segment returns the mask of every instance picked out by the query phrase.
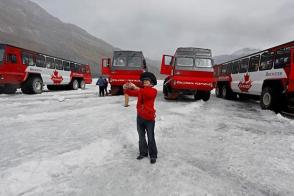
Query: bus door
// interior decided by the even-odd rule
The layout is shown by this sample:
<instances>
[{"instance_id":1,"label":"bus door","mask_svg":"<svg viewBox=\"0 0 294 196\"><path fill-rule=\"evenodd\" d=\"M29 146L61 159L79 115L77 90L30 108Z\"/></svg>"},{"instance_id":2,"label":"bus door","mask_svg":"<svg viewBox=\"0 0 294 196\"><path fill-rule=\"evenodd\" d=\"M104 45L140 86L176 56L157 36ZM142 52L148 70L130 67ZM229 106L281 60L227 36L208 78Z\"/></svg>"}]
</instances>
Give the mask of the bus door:
<instances>
[{"instance_id":1,"label":"bus door","mask_svg":"<svg viewBox=\"0 0 294 196\"><path fill-rule=\"evenodd\" d=\"M101 67L101 71L103 75L110 75L111 73L111 67L110 69L111 63L111 59L109 58L103 58L102 60Z\"/></svg>"},{"instance_id":2,"label":"bus door","mask_svg":"<svg viewBox=\"0 0 294 196\"><path fill-rule=\"evenodd\" d=\"M20 52L19 50L15 48L7 47L6 50L6 61L5 66L6 78L8 82L16 82L22 80L24 73L22 73L21 67L21 63Z\"/></svg>"},{"instance_id":3,"label":"bus door","mask_svg":"<svg viewBox=\"0 0 294 196\"><path fill-rule=\"evenodd\" d=\"M294 92L294 48L291 48L291 58L290 56L291 60L290 63L290 67L289 82L288 91L290 92Z\"/></svg>"},{"instance_id":4,"label":"bus door","mask_svg":"<svg viewBox=\"0 0 294 196\"><path fill-rule=\"evenodd\" d=\"M166 75L172 75L173 67L172 65L174 57L169 55L163 55L162 58L161 68L160 73Z\"/></svg>"}]
</instances>

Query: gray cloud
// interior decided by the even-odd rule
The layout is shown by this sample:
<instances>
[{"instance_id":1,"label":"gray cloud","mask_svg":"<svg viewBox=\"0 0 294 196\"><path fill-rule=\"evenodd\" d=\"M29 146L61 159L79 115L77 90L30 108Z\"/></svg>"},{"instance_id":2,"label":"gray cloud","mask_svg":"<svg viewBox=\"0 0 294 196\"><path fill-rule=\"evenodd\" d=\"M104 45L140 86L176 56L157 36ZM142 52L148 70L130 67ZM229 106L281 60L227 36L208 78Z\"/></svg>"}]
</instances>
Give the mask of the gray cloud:
<instances>
[{"instance_id":1,"label":"gray cloud","mask_svg":"<svg viewBox=\"0 0 294 196\"><path fill-rule=\"evenodd\" d=\"M257 1L253 0L209 0L205 1L195 0L150 0L146 1L134 0L125 0L121 1L113 0L32 0L39 4L49 12L63 21L75 24L83 28L92 34L118 47L125 49L142 50L145 55L155 59L159 59L162 53L167 53L172 54L178 46L190 46L211 48L215 55L230 53L238 49L245 47L251 47L263 49L281 43L293 40L294 28L294 14L293 10L294 4L293 0L261 0Z\"/></svg>"}]
</instances>

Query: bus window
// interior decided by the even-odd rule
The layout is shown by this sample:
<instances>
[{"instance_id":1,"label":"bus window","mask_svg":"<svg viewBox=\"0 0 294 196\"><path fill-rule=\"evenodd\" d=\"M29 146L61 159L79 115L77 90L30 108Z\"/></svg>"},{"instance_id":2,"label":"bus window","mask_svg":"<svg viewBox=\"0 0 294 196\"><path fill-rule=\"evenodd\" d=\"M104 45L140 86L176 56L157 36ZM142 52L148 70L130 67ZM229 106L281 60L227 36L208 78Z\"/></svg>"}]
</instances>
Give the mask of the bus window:
<instances>
[{"instance_id":1,"label":"bus window","mask_svg":"<svg viewBox=\"0 0 294 196\"><path fill-rule=\"evenodd\" d=\"M220 73L221 71L220 75L226 75L227 71L227 64L225 64L221 66L221 70Z\"/></svg>"},{"instance_id":2,"label":"bus window","mask_svg":"<svg viewBox=\"0 0 294 196\"><path fill-rule=\"evenodd\" d=\"M81 71L82 73L86 73L86 66L85 65L81 65Z\"/></svg>"},{"instance_id":3,"label":"bus window","mask_svg":"<svg viewBox=\"0 0 294 196\"><path fill-rule=\"evenodd\" d=\"M35 60L33 55L29 55L29 66L35 66Z\"/></svg>"},{"instance_id":4,"label":"bus window","mask_svg":"<svg viewBox=\"0 0 294 196\"><path fill-rule=\"evenodd\" d=\"M36 66L39 67L45 67L45 57L42 55L37 55L36 58Z\"/></svg>"},{"instance_id":5,"label":"bus window","mask_svg":"<svg viewBox=\"0 0 294 196\"><path fill-rule=\"evenodd\" d=\"M4 57L5 49L3 45L0 45L0 64L2 64L4 59Z\"/></svg>"},{"instance_id":6,"label":"bus window","mask_svg":"<svg viewBox=\"0 0 294 196\"><path fill-rule=\"evenodd\" d=\"M181 70L192 70L194 65L194 59L189 57L177 57L175 60L176 69Z\"/></svg>"},{"instance_id":7,"label":"bus window","mask_svg":"<svg viewBox=\"0 0 294 196\"><path fill-rule=\"evenodd\" d=\"M70 66L69 62L65 61L63 61L63 65L64 71L70 71Z\"/></svg>"},{"instance_id":8,"label":"bus window","mask_svg":"<svg viewBox=\"0 0 294 196\"><path fill-rule=\"evenodd\" d=\"M247 59L242 59L240 63L240 68L239 73L246 73L248 69L249 58L245 58Z\"/></svg>"},{"instance_id":9,"label":"bus window","mask_svg":"<svg viewBox=\"0 0 294 196\"><path fill-rule=\"evenodd\" d=\"M276 52L274 67L276 69L282 68L290 65L290 48L283 48L285 49L281 49Z\"/></svg>"},{"instance_id":10,"label":"bus window","mask_svg":"<svg viewBox=\"0 0 294 196\"><path fill-rule=\"evenodd\" d=\"M130 57L128 60L128 67L136 67L139 68L137 67L141 68L142 66L142 58L140 57Z\"/></svg>"},{"instance_id":11,"label":"bus window","mask_svg":"<svg viewBox=\"0 0 294 196\"><path fill-rule=\"evenodd\" d=\"M114 61L113 66L116 67L125 67L127 63L125 62L127 62L126 57L118 57L114 59Z\"/></svg>"},{"instance_id":12,"label":"bus window","mask_svg":"<svg viewBox=\"0 0 294 196\"><path fill-rule=\"evenodd\" d=\"M63 68L62 61L58 59L55 59L55 65L57 70L63 70Z\"/></svg>"},{"instance_id":13,"label":"bus window","mask_svg":"<svg viewBox=\"0 0 294 196\"><path fill-rule=\"evenodd\" d=\"M230 63L227 65L227 74L231 74L232 72L232 65L234 64Z\"/></svg>"},{"instance_id":14,"label":"bus window","mask_svg":"<svg viewBox=\"0 0 294 196\"><path fill-rule=\"evenodd\" d=\"M254 72L258 70L260 58L260 55L256 55L258 56L254 56L250 58L249 66L248 71L249 72Z\"/></svg>"},{"instance_id":15,"label":"bus window","mask_svg":"<svg viewBox=\"0 0 294 196\"><path fill-rule=\"evenodd\" d=\"M26 53L22 53L22 64L27 65L25 66L29 66L29 55Z\"/></svg>"},{"instance_id":16,"label":"bus window","mask_svg":"<svg viewBox=\"0 0 294 196\"><path fill-rule=\"evenodd\" d=\"M50 57L46 57L46 67L50 69L55 69L55 66L54 59Z\"/></svg>"},{"instance_id":17,"label":"bus window","mask_svg":"<svg viewBox=\"0 0 294 196\"><path fill-rule=\"evenodd\" d=\"M239 61L235 61L234 63L233 61L232 68L232 74L237 74L239 71Z\"/></svg>"},{"instance_id":18,"label":"bus window","mask_svg":"<svg viewBox=\"0 0 294 196\"><path fill-rule=\"evenodd\" d=\"M75 64L75 72L80 72L80 64Z\"/></svg>"},{"instance_id":19,"label":"bus window","mask_svg":"<svg viewBox=\"0 0 294 196\"><path fill-rule=\"evenodd\" d=\"M261 57L260 65L259 69L260 71L264 70L268 70L272 69L273 64L274 54L273 52L266 52L262 54Z\"/></svg>"},{"instance_id":20,"label":"bus window","mask_svg":"<svg viewBox=\"0 0 294 196\"><path fill-rule=\"evenodd\" d=\"M8 62L13 64L17 64L17 59L16 55L10 54L8 54Z\"/></svg>"},{"instance_id":21,"label":"bus window","mask_svg":"<svg viewBox=\"0 0 294 196\"><path fill-rule=\"evenodd\" d=\"M74 63L70 63L70 69L71 71L75 71L75 64Z\"/></svg>"}]
</instances>

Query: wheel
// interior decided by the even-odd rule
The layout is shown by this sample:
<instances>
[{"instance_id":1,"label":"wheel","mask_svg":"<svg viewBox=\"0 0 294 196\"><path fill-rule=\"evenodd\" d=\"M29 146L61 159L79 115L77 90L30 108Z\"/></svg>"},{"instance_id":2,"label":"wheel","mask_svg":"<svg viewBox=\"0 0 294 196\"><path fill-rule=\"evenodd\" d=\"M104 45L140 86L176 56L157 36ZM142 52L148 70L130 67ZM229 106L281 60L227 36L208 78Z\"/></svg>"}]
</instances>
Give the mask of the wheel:
<instances>
[{"instance_id":1,"label":"wheel","mask_svg":"<svg viewBox=\"0 0 294 196\"><path fill-rule=\"evenodd\" d=\"M278 104L279 99L281 101L283 100L278 98L283 96L279 92L279 91L274 88L268 87L268 86L264 88L263 88L260 99L260 105L262 109L268 110L272 110L277 111L281 109L282 103Z\"/></svg>"},{"instance_id":2,"label":"wheel","mask_svg":"<svg viewBox=\"0 0 294 196\"><path fill-rule=\"evenodd\" d=\"M167 82L167 79L165 79L163 86L163 90L164 98L168 100L171 100L171 95L172 91L170 86Z\"/></svg>"},{"instance_id":3,"label":"wheel","mask_svg":"<svg viewBox=\"0 0 294 196\"><path fill-rule=\"evenodd\" d=\"M196 91L194 94L194 100L196 101L202 99L202 92L200 91Z\"/></svg>"},{"instance_id":4,"label":"wheel","mask_svg":"<svg viewBox=\"0 0 294 196\"><path fill-rule=\"evenodd\" d=\"M163 85L163 90L164 98L167 98L169 94L168 91L168 87L165 85Z\"/></svg>"},{"instance_id":5,"label":"wheel","mask_svg":"<svg viewBox=\"0 0 294 196\"><path fill-rule=\"evenodd\" d=\"M210 99L211 92L209 91L205 91L207 92L203 92L202 95L202 100L206 102L207 101Z\"/></svg>"},{"instance_id":6,"label":"wheel","mask_svg":"<svg viewBox=\"0 0 294 196\"><path fill-rule=\"evenodd\" d=\"M226 99L230 98L228 96L228 92L227 87L228 86L224 85L222 87L222 93L221 91L222 97L222 98Z\"/></svg>"},{"instance_id":7,"label":"wheel","mask_svg":"<svg viewBox=\"0 0 294 196\"><path fill-rule=\"evenodd\" d=\"M2 86L0 92L1 90L0 95L1 93L6 94L15 94L17 90L17 87L13 85L8 85L8 84L4 86Z\"/></svg>"},{"instance_id":8,"label":"wheel","mask_svg":"<svg viewBox=\"0 0 294 196\"><path fill-rule=\"evenodd\" d=\"M221 98L222 97L222 93L221 89L219 85L217 85L215 89L215 93L216 97Z\"/></svg>"},{"instance_id":9,"label":"wheel","mask_svg":"<svg viewBox=\"0 0 294 196\"><path fill-rule=\"evenodd\" d=\"M73 79L71 83L70 84L70 89L73 90L77 90L79 87L79 83L77 79Z\"/></svg>"},{"instance_id":10,"label":"wheel","mask_svg":"<svg viewBox=\"0 0 294 196\"><path fill-rule=\"evenodd\" d=\"M79 86L81 89L85 89L86 88L86 84L84 80L82 80L79 82Z\"/></svg>"},{"instance_id":11,"label":"wheel","mask_svg":"<svg viewBox=\"0 0 294 196\"><path fill-rule=\"evenodd\" d=\"M29 77L26 82L22 85L21 89L24 94L41 94L43 91L43 82L41 78L39 77L35 76L33 77Z\"/></svg>"}]
</instances>

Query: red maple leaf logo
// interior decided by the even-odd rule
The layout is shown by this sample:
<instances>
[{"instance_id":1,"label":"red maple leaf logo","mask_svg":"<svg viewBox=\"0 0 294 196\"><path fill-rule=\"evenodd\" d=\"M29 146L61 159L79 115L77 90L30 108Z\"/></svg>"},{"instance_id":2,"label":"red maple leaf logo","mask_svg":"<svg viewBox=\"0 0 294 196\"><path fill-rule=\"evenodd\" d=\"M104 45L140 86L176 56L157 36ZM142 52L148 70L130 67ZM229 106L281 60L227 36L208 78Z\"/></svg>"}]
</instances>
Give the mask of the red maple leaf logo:
<instances>
[{"instance_id":1,"label":"red maple leaf logo","mask_svg":"<svg viewBox=\"0 0 294 196\"><path fill-rule=\"evenodd\" d=\"M250 76L248 73L244 75L244 77L243 81L240 81L238 85L239 89L243 92L248 92L249 90L252 86L252 81L250 80Z\"/></svg>"},{"instance_id":2,"label":"red maple leaf logo","mask_svg":"<svg viewBox=\"0 0 294 196\"><path fill-rule=\"evenodd\" d=\"M51 79L54 83L55 84L61 84L62 80L63 82L63 77L59 74L57 70L55 70L52 75L51 78Z\"/></svg>"}]
</instances>

